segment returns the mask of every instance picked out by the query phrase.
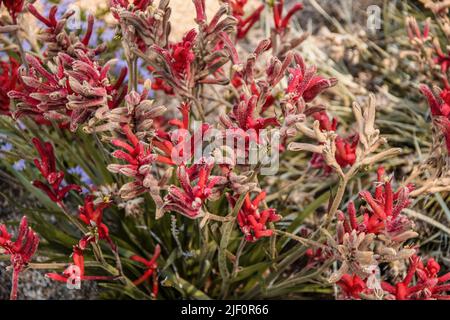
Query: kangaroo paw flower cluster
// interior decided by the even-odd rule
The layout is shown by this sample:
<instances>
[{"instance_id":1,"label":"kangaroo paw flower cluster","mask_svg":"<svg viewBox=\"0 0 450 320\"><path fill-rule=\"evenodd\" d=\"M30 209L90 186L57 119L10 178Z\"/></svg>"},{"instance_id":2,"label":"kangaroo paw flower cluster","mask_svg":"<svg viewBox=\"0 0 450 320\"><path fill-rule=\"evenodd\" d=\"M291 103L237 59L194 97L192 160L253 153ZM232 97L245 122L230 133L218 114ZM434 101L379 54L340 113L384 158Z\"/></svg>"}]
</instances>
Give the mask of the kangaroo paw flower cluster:
<instances>
[{"instance_id":1,"label":"kangaroo paw flower cluster","mask_svg":"<svg viewBox=\"0 0 450 320\"><path fill-rule=\"evenodd\" d=\"M344 36L356 53L364 47L360 72L347 57L342 61L328 57L328 42L322 42L326 29L310 28L314 35L297 30L309 7L297 1L220 0L214 8L211 0L182 0L182 5L191 6L190 24L173 20L173 13L179 9L176 0L110 0L106 6L88 10L85 3L72 1L0 1L0 10L6 9L0 23L0 79L0 164L5 183L25 192L34 232L23 217L15 242L3 223L0 227L0 253L10 256L13 273L11 299L17 298L18 276L29 268L43 270L52 283L79 290L87 281L101 281L99 297L126 299L253 299L331 297L342 299L389 299L402 300L449 299L450 277L442 251L427 250L449 229L437 219L445 216L450 180L450 100L448 43L436 36L429 18L422 29L413 17L406 20L405 39L419 50L413 56L420 61L425 74L417 76L419 87L393 79L378 64L369 70L375 74L366 89L360 80L372 59L371 50L376 46L377 57L406 43L402 41L388 49L367 38L362 47L357 41L361 34ZM416 101L402 99L403 91L390 92L394 89L420 92L427 98L430 114ZM430 116L433 123L433 142L420 140L427 132L418 119ZM442 9L434 9L444 33L450 35ZM38 154L29 167L29 154ZM41 238L44 250L36 251Z\"/></svg>"}]
</instances>

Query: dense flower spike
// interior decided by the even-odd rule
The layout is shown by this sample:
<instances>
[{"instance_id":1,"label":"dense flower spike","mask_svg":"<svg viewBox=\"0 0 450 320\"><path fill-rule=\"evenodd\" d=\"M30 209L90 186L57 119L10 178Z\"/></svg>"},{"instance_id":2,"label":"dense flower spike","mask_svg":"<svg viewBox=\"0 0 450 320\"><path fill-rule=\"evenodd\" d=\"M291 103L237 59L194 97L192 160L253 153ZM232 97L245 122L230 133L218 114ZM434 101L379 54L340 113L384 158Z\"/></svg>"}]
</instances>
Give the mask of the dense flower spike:
<instances>
[{"instance_id":1,"label":"dense flower spike","mask_svg":"<svg viewBox=\"0 0 450 320\"><path fill-rule=\"evenodd\" d=\"M137 49L145 53L153 44L165 47L168 42L168 32L170 28L169 18L170 14L169 1L160 1L158 6L153 6L153 0L132 1L124 0L110 0L111 7L111 11L114 17L119 23L121 33L123 39L122 43L127 54L128 58L134 59L134 55L133 51Z\"/></svg>"},{"instance_id":2,"label":"dense flower spike","mask_svg":"<svg viewBox=\"0 0 450 320\"><path fill-rule=\"evenodd\" d=\"M400 212L410 204L408 196L412 186L405 187L396 192L393 191L390 179L385 178L384 170L381 166L378 170L378 177L374 197L367 191L360 192L360 196L368 203L369 208L360 207L363 217L362 222L357 216L357 212L353 202L349 202L346 215L339 211L335 237L324 231L328 238L328 242L336 258L342 262L340 269L331 276L330 281L334 282L338 281L346 274L356 275L368 284L368 288L373 289L379 294L381 287L379 277L379 263L407 259L414 254L415 250L405 245L406 241L419 236L413 229L414 223Z\"/></svg>"},{"instance_id":3,"label":"dense flower spike","mask_svg":"<svg viewBox=\"0 0 450 320\"><path fill-rule=\"evenodd\" d=\"M146 270L139 278L133 281L134 285L139 285L151 277L152 277L152 294L153 298L157 298L159 286L157 277L158 277L156 270L158 266L157 261L159 257L161 252L161 248L158 243L155 248L152 258L149 260L136 255L131 256L130 259L137 262L143 264Z\"/></svg>"},{"instance_id":4,"label":"dense flower spike","mask_svg":"<svg viewBox=\"0 0 450 320\"><path fill-rule=\"evenodd\" d=\"M202 206L205 200L215 197L214 188L221 178L218 176L211 176L213 165L205 163L203 164L195 164L188 168L182 164L177 171L177 175L181 188L174 186L169 187L167 196L164 199L164 211L174 211L193 219L202 216ZM195 179L195 186L192 185Z\"/></svg>"},{"instance_id":5,"label":"dense flower spike","mask_svg":"<svg viewBox=\"0 0 450 320\"><path fill-rule=\"evenodd\" d=\"M81 193L81 187L74 184L63 186L64 172L56 170L56 160L52 144L48 142L43 142L37 138L33 138L32 141L41 159L34 159L34 163L45 180L45 182L37 180L33 181L33 185L45 192L50 199L61 206L63 200L69 191L73 190Z\"/></svg>"},{"instance_id":6,"label":"dense flower spike","mask_svg":"<svg viewBox=\"0 0 450 320\"><path fill-rule=\"evenodd\" d=\"M115 281L101 288L107 297L154 298L303 298L303 288L320 287L320 296L334 293L337 299L450 299L450 274L441 262L440 245L432 236L421 249L417 239L421 230L426 230L420 240L447 229L441 223L440 205L450 183L450 87L449 70L450 5L433 9L440 33L430 16L421 27L413 17L406 20L408 43L395 31L395 39L370 37L354 24L333 30L307 25L313 33L303 49L305 60L296 49L310 34L299 30L294 20L303 6L299 1L271 0L178 0L194 9L191 17L173 0L114 0L94 2L69 0L18 1L0 0L0 41L0 116L0 161L7 170L1 175L28 188L27 180L42 176L33 182L32 194L41 201L41 190L56 204L59 214L42 210L33 214L46 245L35 263L30 263L40 240L23 217L14 242L5 225L0 225L0 253L10 254L13 273L11 299L16 298L19 274L29 268L59 270L46 275L70 289L79 289L84 280ZM419 87L428 100L433 126L433 144L426 143L426 129L418 119L420 108L406 108L413 99L406 95L420 80L428 83ZM37 132L51 141L31 140L40 155L33 161L38 170L24 166L29 135ZM404 175L400 186L378 164L400 154L403 145L405 158L385 162L392 171ZM71 253L68 265L54 262L64 250ZM403 129L406 137L392 140L398 148L387 147L389 137L395 137ZM380 41L389 54L370 54ZM426 199L425 193L442 193L442 199ZM70 174L82 185L66 183L65 175ZM365 99L362 95L370 88L382 88ZM143 251L143 243L152 243L153 253ZM89 273L90 267L102 269L106 274ZM187 25L176 17L180 14L195 25ZM338 75L344 84L334 88L338 80L328 75ZM371 189L373 168L378 168L376 179ZM409 42L419 50L403 50ZM345 122L331 113L345 114ZM18 189L14 184L14 192L5 192L5 200ZM75 197L66 197L72 189L78 193ZM348 101L354 96L364 104ZM52 146L59 146L57 160ZM157 272L162 259L166 266ZM348 29L355 34L341 34ZM67 165L68 170L56 166Z\"/></svg>"},{"instance_id":7,"label":"dense flower spike","mask_svg":"<svg viewBox=\"0 0 450 320\"><path fill-rule=\"evenodd\" d=\"M125 102L123 106L114 108L110 110L106 111L104 115L99 117L103 119L102 123L97 125L98 120L93 118L85 129L89 133L95 132L113 131L121 131L121 126L125 124L133 125L137 136L141 140L155 136L154 123L167 109L163 106L154 106L153 101L147 99L151 85L150 81L146 81L142 93L140 94L133 90L128 93L125 97Z\"/></svg>"},{"instance_id":8,"label":"dense flower spike","mask_svg":"<svg viewBox=\"0 0 450 320\"><path fill-rule=\"evenodd\" d=\"M0 225L0 246L3 250L3 254L10 255L10 259L13 272L12 281L12 286L10 298L12 300L17 299L17 294L19 275L24 269L33 257L38 247L39 239L37 235L28 225L27 218L24 216L21 220L17 237L14 242L11 240L12 236L8 232L4 224Z\"/></svg>"},{"instance_id":9,"label":"dense flower spike","mask_svg":"<svg viewBox=\"0 0 450 320\"><path fill-rule=\"evenodd\" d=\"M245 200L237 216L237 221L241 230L245 237L245 241L254 242L263 237L269 237L273 235L273 230L267 228L267 224L271 222L278 222L282 217L276 213L276 210L271 208L260 211L258 208L261 202L266 198L266 192L260 192L252 201L248 193L246 196ZM236 200L232 197L227 197L232 208L236 205Z\"/></svg>"},{"instance_id":10,"label":"dense flower spike","mask_svg":"<svg viewBox=\"0 0 450 320\"><path fill-rule=\"evenodd\" d=\"M144 193L149 192L155 202L157 208L161 208L163 203L159 193L161 183L164 183L164 179L158 182L152 172L152 165L157 162L173 164L170 158L152 153L150 146L146 145L141 141L137 137L132 131L129 125L122 125L122 130L129 142L126 142L120 139L113 139L112 144L122 149L114 151L112 155L116 158L124 160L127 164L112 164L108 165L108 170L114 173L120 173L126 176L134 178L132 182L129 182L122 186L119 192L122 199L127 200L133 199Z\"/></svg>"},{"instance_id":11,"label":"dense flower spike","mask_svg":"<svg viewBox=\"0 0 450 320\"><path fill-rule=\"evenodd\" d=\"M119 79L114 85L110 84L108 77L108 73L111 66L111 62L102 67L95 61L89 58L81 51L74 52L76 58L64 53L58 54L56 67L48 64L48 71L44 64L34 56L26 55L26 59L29 65L29 69L22 68L20 72L20 79L23 84L21 90L14 90L9 92L9 97L19 100L14 116L18 118L24 115L30 115L34 117L42 117L59 121L70 121L70 130L75 131L80 124L84 124L93 117L100 118L107 109L116 107L123 98L122 93L125 88L121 88L123 77Z\"/></svg>"},{"instance_id":12,"label":"dense flower spike","mask_svg":"<svg viewBox=\"0 0 450 320\"><path fill-rule=\"evenodd\" d=\"M161 58L163 65L163 70L157 70L154 65L149 68L149 70L154 72L158 79L160 77L164 74L169 75L169 80L166 75L164 78L168 81L167 85L163 80L159 79L153 83L152 88L155 90L164 90L167 94L172 94L174 90L170 87L175 87L184 88L183 83L187 84L192 83L191 63L196 59L192 49L197 35L197 31L193 29L186 34L180 42L169 45L169 49L165 49L154 45L152 48Z\"/></svg>"},{"instance_id":13,"label":"dense flower spike","mask_svg":"<svg viewBox=\"0 0 450 320\"><path fill-rule=\"evenodd\" d=\"M84 37L80 39L73 33L68 34L66 31L66 24L69 18L76 14L72 9L64 13L58 21L57 17L58 9L56 5L49 10L48 17L44 17L33 4L29 4L28 7L29 12L33 15L47 27L40 32L40 40L47 44L47 47L45 53L45 57L49 59L56 56L60 53L64 53L73 57L80 56L76 53L81 50L82 54L92 58L102 52L106 49L106 45L101 45L93 49L89 48L88 45L92 36L94 24L94 17L89 14L87 21L87 27Z\"/></svg>"},{"instance_id":14,"label":"dense flower spike","mask_svg":"<svg viewBox=\"0 0 450 320\"><path fill-rule=\"evenodd\" d=\"M19 64L14 58L10 58L8 62L6 61L0 61L0 115L11 115L10 108L10 99L7 95L9 91L16 89L18 78L18 72Z\"/></svg>"},{"instance_id":15,"label":"dense flower spike","mask_svg":"<svg viewBox=\"0 0 450 320\"><path fill-rule=\"evenodd\" d=\"M62 117L65 116L65 107L68 102L68 98L69 90L63 85L64 77L62 65L56 73L52 73L47 70L39 59L27 54L25 58L29 66L28 72L25 68L20 69L20 80L22 83L22 88L19 90L13 90L8 93L8 97L18 100L17 109L14 114L14 118L19 118L24 115L31 116L35 118L39 118L46 117L60 119L62 116L57 113L61 110L64 110ZM59 115L57 118L55 114Z\"/></svg>"}]
</instances>

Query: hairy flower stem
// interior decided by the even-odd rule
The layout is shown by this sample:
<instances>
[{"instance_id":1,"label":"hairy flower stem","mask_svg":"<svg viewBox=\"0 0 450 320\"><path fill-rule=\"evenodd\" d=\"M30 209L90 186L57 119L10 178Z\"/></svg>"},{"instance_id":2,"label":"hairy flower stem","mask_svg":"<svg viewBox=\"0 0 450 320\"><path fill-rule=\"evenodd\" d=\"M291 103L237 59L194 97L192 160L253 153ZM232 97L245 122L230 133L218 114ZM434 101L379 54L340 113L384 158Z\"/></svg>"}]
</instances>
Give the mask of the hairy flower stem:
<instances>
[{"instance_id":1,"label":"hairy flower stem","mask_svg":"<svg viewBox=\"0 0 450 320\"><path fill-rule=\"evenodd\" d=\"M206 223L206 222L210 220L220 222L228 222L234 219L231 215L225 216L225 217L212 214L205 210L204 209L205 213L204 216L200 224L201 229Z\"/></svg>"},{"instance_id":2,"label":"hairy flower stem","mask_svg":"<svg viewBox=\"0 0 450 320\"><path fill-rule=\"evenodd\" d=\"M19 269L15 268L13 268L12 279L12 286L10 294L10 300L17 300L17 298L18 292L17 294L18 286L19 276L20 272Z\"/></svg>"},{"instance_id":3,"label":"hairy flower stem","mask_svg":"<svg viewBox=\"0 0 450 320\"><path fill-rule=\"evenodd\" d=\"M231 277L232 279L236 277L238 273L239 269L239 261L240 257L242 254L244 249L247 242L244 237L241 240L241 241L235 256L235 260L233 270Z\"/></svg>"},{"instance_id":4,"label":"hairy flower stem","mask_svg":"<svg viewBox=\"0 0 450 320\"><path fill-rule=\"evenodd\" d=\"M295 235L284 231L278 230L274 230L275 233L281 236L285 236L302 244L306 246L312 246L320 248L324 248L328 247L318 242Z\"/></svg>"},{"instance_id":5,"label":"hairy flower stem","mask_svg":"<svg viewBox=\"0 0 450 320\"><path fill-rule=\"evenodd\" d=\"M331 222L335 215L335 214L339 207L342 201L343 197L344 196L348 181L348 180L345 175L344 177L340 179L339 185L337 191L337 192L334 198L326 219L325 228L327 228Z\"/></svg>"},{"instance_id":6,"label":"hairy flower stem","mask_svg":"<svg viewBox=\"0 0 450 320\"><path fill-rule=\"evenodd\" d=\"M340 176L340 179L338 188L327 216L325 224L325 229L327 229L332 221L342 201L348 183L354 176L358 171L361 165L361 161L357 161L345 174L343 172Z\"/></svg>"}]
</instances>

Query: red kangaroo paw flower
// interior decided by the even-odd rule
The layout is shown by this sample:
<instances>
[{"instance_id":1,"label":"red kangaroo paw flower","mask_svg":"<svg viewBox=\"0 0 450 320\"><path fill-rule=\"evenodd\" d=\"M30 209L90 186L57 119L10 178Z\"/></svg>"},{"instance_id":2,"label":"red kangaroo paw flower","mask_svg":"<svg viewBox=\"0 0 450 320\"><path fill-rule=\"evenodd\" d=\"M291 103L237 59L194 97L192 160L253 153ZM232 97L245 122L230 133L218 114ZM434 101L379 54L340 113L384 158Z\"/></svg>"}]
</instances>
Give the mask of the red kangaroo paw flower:
<instances>
[{"instance_id":1,"label":"red kangaroo paw flower","mask_svg":"<svg viewBox=\"0 0 450 320\"><path fill-rule=\"evenodd\" d=\"M41 189L52 201L60 205L69 191L73 190L79 193L82 191L80 186L73 184L65 186L62 186L64 176L64 172L56 170L56 159L54 153L53 146L48 142L43 142L37 138L33 138L32 142L38 152L41 159L34 159L34 163L45 180L45 182L37 180L33 181L33 185L37 188Z\"/></svg>"},{"instance_id":2,"label":"red kangaroo paw flower","mask_svg":"<svg viewBox=\"0 0 450 320\"><path fill-rule=\"evenodd\" d=\"M174 186L169 186L169 192L164 199L164 211L174 211L193 219L198 218L201 214L201 208L205 200L209 198L213 195L213 189L219 181L220 177L210 175L214 164L203 164L195 164L189 168L182 164L177 171L178 180L179 180L181 188ZM194 182L195 179L199 179L195 183Z\"/></svg>"},{"instance_id":3,"label":"red kangaroo paw flower","mask_svg":"<svg viewBox=\"0 0 450 320\"><path fill-rule=\"evenodd\" d=\"M258 208L259 204L265 198L266 194L265 192L260 192L252 201L248 193L237 216L238 224L245 237L246 241L254 242L263 237L269 237L273 235L273 231L267 228L266 224L270 222L275 222L280 220L281 216L276 213L275 209L270 208L260 212ZM235 197L227 196L231 207L234 207L237 201Z\"/></svg>"},{"instance_id":4,"label":"red kangaroo paw flower","mask_svg":"<svg viewBox=\"0 0 450 320\"><path fill-rule=\"evenodd\" d=\"M12 283L12 287L10 297L11 300L17 300L18 291L18 283L20 272L22 272L34 255L37 250L39 242L39 239L37 235L28 225L27 218L24 216L21 220L19 227L19 231L15 242L11 241L12 236L8 232L5 225L0 225L0 246L4 251L3 253L10 256L11 265L13 270Z\"/></svg>"},{"instance_id":5,"label":"red kangaroo paw flower","mask_svg":"<svg viewBox=\"0 0 450 320\"><path fill-rule=\"evenodd\" d=\"M157 244L154 251L152 258L150 260L146 260L146 259L136 255L130 257L130 259L143 264L146 270L139 278L133 281L134 284L137 285L141 284L152 276L153 276L152 287L153 285L152 294L155 299L158 293L158 283L156 271L158 266L157 261L159 257L161 252L161 248L159 244Z\"/></svg>"}]
</instances>

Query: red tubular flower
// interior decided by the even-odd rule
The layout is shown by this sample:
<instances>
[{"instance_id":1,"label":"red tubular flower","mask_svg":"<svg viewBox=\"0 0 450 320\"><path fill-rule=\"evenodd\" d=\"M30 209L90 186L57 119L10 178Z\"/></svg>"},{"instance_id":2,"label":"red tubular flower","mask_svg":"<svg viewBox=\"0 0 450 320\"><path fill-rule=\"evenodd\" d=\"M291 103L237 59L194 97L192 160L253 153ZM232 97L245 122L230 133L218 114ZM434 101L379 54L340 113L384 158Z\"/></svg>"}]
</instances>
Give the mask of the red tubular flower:
<instances>
[{"instance_id":1,"label":"red tubular flower","mask_svg":"<svg viewBox=\"0 0 450 320\"><path fill-rule=\"evenodd\" d=\"M173 68L176 74L181 75L185 75L188 80L191 76L190 71L190 64L195 60L195 55L192 50L193 45L195 40L197 36L197 32L194 28L186 34L180 42L171 45L171 54L173 61Z\"/></svg>"},{"instance_id":2,"label":"red tubular flower","mask_svg":"<svg viewBox=\"0 0 450 320\"><path fill-rule=\"evenodd\" d=\"M342 277L337 283L337 285L339 285L343 292L345 298L361 299L360 294L363 293L368 290L368 289L365 282L358 276L356 274L354 275L345 274Z\"/></svg>"},{"instance_id":3,"label":"red tubular flower","mask_svg":"<svg viewBox=\"0 0 450 320\"><path fill-rule=\"evenodd\" d=\"M450 89L446 88L441 91L439 95L435 94L427 85L421 84L419 87L421 92L424 94L428 101L432 116L436 117L441 116L446 118L450 117Z\"/></svg>"},{"instance_id":4,"label":"red tubular flower","mask_svg":"<svg viewBox=\"0 0 450 320\"><path fill-rule=\"evenodd\" d=\"M19 64L14 58L10 58L8 62L4 61L0 61L0 115L11 115L10 108L10 99L7 95L9 91L16 89L18 78L18 72Z\"/></svg>"},{"instance_id":5,"label":"red tubular flower","mask_svg":"<svg viewBox=\"0 0 450 320\"><path fill-rule=\"evenodd\" d=\"M358 234L363 229L358 222L356 209L354 204L351 200L348 204L347 209L347 214L346 216L343 212L339 212L338 216L338 220L341 221L344 229L343 231L350 234L353 230L357 231Z\"/></svg>"},{"instance_id":6,"label":"red tubular flower","mask_svg":"<svg viewBox=\"0 0 450 320\"><path fill-rule=\"evenodd\" d=\"M39 243L39 239L36 233L30 228L28 226L27 218L24 216L21 220L16 241L12 242L11 240L12 236L8 232L5 225L0 225L0 247L4 249L4 254L10 255L10 259L13 271L12 282L12 287L10 297L11 300L17 300L17 294L19 275L27 265L32 258L36 251Z\"/></svg>"},{"instance_id":7,"label":"red tubular flower","mask_svg":"<svg viewBox=\"0 0 450 320\"><path fill-rule=\"evenodd\" d=\"M85 235L79 242L79 248L83 250L92 242L96 242L99 240L106 240L114 252L116 248L110 237L108 228L103 222L103 210L107 208L110 204L106 202L102 202L95 206L92 195L87 195L84 200L84 206L79 207L79 216L80 220L86 224L90 230L89 234Z\"/></svg>"},{"instance_id":8,"label":"red tubular flower","mask_svg":"<svg viewBox=\"0 0 450 320\"><path fill-rule=\"evenodd\" d=\"M53 147L50 142L43 142L36 138L33 138L32 141L40 156L41 160L34 159L34 163L46 181L44 182L37 180L33 181L33 185L46 193L51 200L61 206L62 201L69 191L73 190L81 193L81 187L75 184L71 184L63 187L61 184L64 178L64 172L56 170L56 159L54 154Z\"/></svg>"},{"instance_id":9,"label":"red tubular flower","mask_svg":"<svg viewBox=\"0 0 450 320\"><path fill-rule=\"evenodd\" d=\"M422 84L419 88L422 93L424 94L428 101L429 106L431 111L432 117L445 140L447 150L450 155L450 88L447 83L443 90L438 93L433 91L427 86Z\"/></svg>"},{"instance_id":10,"label":"red tubular flower","mask_svg":"<svg viewBox=\"0 0 450 320\"><path fill-rule=\"evenodd\" d=\"M193 0L196 12L196 17L195 21L199 24L201 25L205 23L206 21L205 0Z\"/></svg>"},{"instance_id":11,"label":"red tubular flower","mask_svg":"<svg viewBox=\"0 0 450 320\"><path fill-rule=\"evenodd\" d=\"M245 237L245 241L254 242L263 237L269 237L273 235L273 231L267 228L266 224L270 222L275 222L280 220L281 216L276 213L275 209L270 208L260 212L258 208L261 201L265 199L266 195L266 192L261 192L251 201L249 194L246 195L245 200L237 215L237 219L239 226ZM236 203L236 199L232 197L228 197L228 201L233 208Z\"/></svg>"},{"instance_id":12,"label":"red tubular flower","mask_svg":"<svg viewBox=\"0 0 450 320\"><path fill-rule=\"evenodd\" d=\"M444 293L450 291L450 272L442 276L438 276L441 267L434 259L430 258L425 266L418 256L413 256L410 261L410 265L406 276L402 281L392 285L385 281L381 282L382 289L391 294L395 300L427 300L431 299L446 300L450 300L450 295ZM413 285L411 284L415 274L417 275L417 284Z\"/></svg>"},{"instance_id":13,"label":"red tubular flower","mask_svg":"<svg viewBox=\"0 0 450 320\"><path fill-rule=\"evenodd\" d=\"M409 192L413 190L413 186L409 185L400 189L396 192L394 192L391 185L391 181L384 177L384 167L379 167L378 172L378 181L374 196L368 191L364 191L360 192L360 197L366 201L369 207L364 215L364 219L363 223L366 231L371 233L378 234L385 229L388 233L401 235L404 231L411 229L411 221L400 213L404 208L408 207L410 203L410 199L408 198Z\"/></svg>"},{"instance_id":14,"label":"red tubular flower","mask_svg":"<svg viewBox=\"0 0 450 320\"><path fill-rule=\"evenodd\" d=\"M153 196L158 192L157 182L153 176L151 171L151 167L154 162L156 162L172 164L172 160L164 156L153 154L151 148L140 141L132 131L129 125L123 125L122 130L129 142L126 142L120 139L113 139L111 144L124 150L115 150L112 154L115 158L124 160L127 164L112 164L108 165L108 170L114 173L120 173L126 176L133 178L133 181L123 185L120 191L121 197L128 200L132 199L143 193L148 192ZM157 205L161 205L158 198L153 197Z\"/></svg>"},{"instance_id":15,"label":"red tubular flower","mask_svg":"<svg viewBox=\"0 0 450 320\"><path fill-rule=\"evenodd\" d=\"M418 266L419 261L418 257L412 257L410 261L410 265L408 269L407 273L404 279L396 284L394 286L385 281L382 281L381 286L383 290L393 295L396 300L408 300L410 294L414 292L415 290L411 283L413 279L415 273Z\"/></svg>"},{"instance_id":16,"label":"red tubular flower","mask_svg":"<svg viewBox=\"0 0 450 320\"><path fill-rule=\"evenodd\" d=\"M18 100L17 109L14 114L15 119L25 115L35 117L47 115L55 117L55 113L63 109L66 114L65 107L68 101L67 97L69 93L68 89L61 83L64 81L64 70L60 64L57 72L53 74L46 70L41 61L37 58L27 54L25 58L29 66L29 72L25 71L25 69L21 69L20 80L23 87L19 90L13 90L8 93L8 97Z\"/></svg>"},{"instance_id":17,"label":"red tubular flower","mask_svg":"<svg viewBox=\"0 0 450 320\"><path fill-rule=\"evenodd\" d=\"M234 106L232 111L229 117L234 123L227 121L222 121L226 126L227 129L239 128L245 131L253 129L257 134L260 130L272 125L275 126L279 126L280 124L276 117L264 118L256 118L254 113L257 103L258 99L258 95L253 95L249 98L242 95L239 103Z\"/></svg>"},{"instance_id":18,"label":"red tubular flower","mask_svg":"<svg viewBox=\"0 0 450 320\"><path fill-rule=\"evenodd\" d=\"M295 68L289 68L290 78L286 93L291 95L291 99L295 101L301 98L303 98L305 102L310 102L318 95L325 90L333 86L337 83L337 79L333 78L327 79L316 74L317 69L315 65L307 68L302 57L298 54L294 55L296 63Z\"/></svg>"},{"instance_id":19,"label":"red tubular flower","mask_svg":"<svg viewBox=\"0 0 450 320\"><path fill-rule=\"evenodd\" d=\"M161 252L161 248L159 244L157 244L154 251L152 258L149 260L136 255L131 256L130 259L137 262L141 263L145 266L146 270L139 278L133 281L134 284L137 285L141 284L152 276L153 276L153 285L152 294L155 299L158 293L158 288L159 288L158 284L157 275L156 271L158 266L157 261L159 257Z\"/></svg>"},{"instance_id":20,"label":"red tubular flower","mask_svg":"<svg viewBox=\"0 0 450 320\"><path fill-rule=\"evenodd\" d=\"M335 158L339 165L343 168L353 165L356 160L356 150L358 143L358 135L354 135L344 139L340 136L337 136L335 141L336 149ZM314 119L319 121L320 125L320 129L326 131L336 131L338 124L337 118L330 119L325 111L321 111L313 114ZM324 161L323 156L319 154L314 154L311 160L312 167L317 168L323 168L326 174L331 172L333 169L326 165Z\"/></svg>"},{"instance_id":21,"label":"red tubular flower","mask_svg":"<svg viewBox=\"0 0 450 320\"><path fill-rule=\"evenodd\" d=\"M450 272L440 276L438 274L441 268L441 267L433 258L429 258L425 266L422 261L419 261L417 268L416 273L418 277L418 285L415 286L415 288L420 288L420 290L413 294L415 298L431 299L446 300L450 300L450 295L446 295L445 292L450 292Z\"/></svg>"},{"instance_id":22,"label":"red tubular flower","mask_svg":"<svg viewBox=\"0 0 450 320\"><path fill-rule=\"evenodd\" d=\"M73 263L68 268L64 270L63 274L53 273L47 273L45 276L55 281L65 283L71 282L71 285L76 286L77 281L94 281L111 280L115 277L107 276L85 276L84 259L83 252L79 247L74 247L72 255Z\"/></svg>"},{"instance_id":23,"label":"red tubular flower","mask_svg":"<svg viewBox=\"0 0 450 320\"><path fill-rule=\"evenodd\" d=\"M273 9L273 13L275 29L278 33L283 33L286 29L287 28L290 21L290 20L295 13L303 9L303 5L300 3L296 3L287 13L285 17L283 17L283 14L284 0L277 0L274 5Z\"/></svg>"},{"instance_id":24,"label":"red tubular flower","mask_svg":"<svg viewBox=\"0 0 450 320\"><path fill-rule=\"evenodd\" d=\"M18 14L22 12L24 5L24 0L1 0L0 2L0 6L3 2L3 4L7 9L9 13L13 20L13 23L16 24L17 22L17 18Z\"/></svg>"},{"instance_id":25,"label":"red tubular flower","mask_svg":"<svg viewBox=\"0 0 450 320\"><path fill-rule=\"evenodd\" d=\"M202 124L199 128L195 128L192 134L189 131L190 104L183 102L178 108L182 115L182 119L169 119L165 120L171 125L176 126L179 130L168 132L162 128L159 128L156 133L156 138L152 142L154 146L162 152L166 156L162 156L162 161L170 165L177 164L185 164L192 158L196 148L199 144L210 127L210 124Z\"/></svg>"},{"instance_id":26,"label":"red tubular flower","mask_svg":"<svg viewBox=\"0 0 450 320\"><path fill-rule=\"evenodd\" d=\"M244 18L245 14L245 7L248 1L249 0L229 0L229 4L230 4L233 16L238 20L237 27L237 34L236 36L238 40L244 38L255 23L260 20L261 13L264 9L264 5L259 5L251 14Z\"/></svg>"},{"instance_id":27,"label":"red tubular flower","mask_svg":"<svg viewBox=\"0 0 450 320\"><path fill-rule=\"evenodd\" d=\"M210 175L214 164L195 164L188 168L184 165L180 166L177 171L177 175L181 188L174 186L169 186L168 193L164 199L164 211L175 211L189 218L194 219L201 215L201 208L205 200L209 198L213 195L213 189L222 177ZM197 179L195 186L191 184Z\"/></svg>"}]
</instances>

